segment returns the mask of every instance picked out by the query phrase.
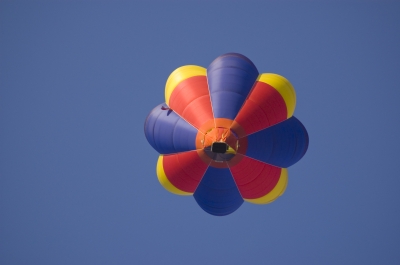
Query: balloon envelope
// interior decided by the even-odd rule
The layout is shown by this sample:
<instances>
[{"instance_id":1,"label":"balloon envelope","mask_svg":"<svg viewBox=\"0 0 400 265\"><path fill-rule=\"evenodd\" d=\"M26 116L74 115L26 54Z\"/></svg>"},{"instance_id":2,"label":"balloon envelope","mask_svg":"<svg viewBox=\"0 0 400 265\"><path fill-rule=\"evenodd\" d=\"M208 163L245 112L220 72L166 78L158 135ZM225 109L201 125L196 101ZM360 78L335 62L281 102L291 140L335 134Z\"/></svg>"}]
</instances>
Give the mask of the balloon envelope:
<instances>
[{"instance_id":1,"label":"balloon envelope","mask_svg":"<svg viewBox=\"0 0 400 265\"><path fill-rule=\"evenodd\" d=\"M293 116L296 103L296 96L294 88L287 79L277 74L265 73L260 74L252 62L245 56L235 53L228 53L216 58L207 69L199 66L189 65L180 67L171 73L167 81L165 91L165 102L154 108L147 117L144 128L146 137L151 146L160 153L156 170L158 178L163 187L174 194L183 195L193 195L196 201L204 211L217 216L227 215L237 210L244 201L259 204L270 203L283 194L287 185L288 177L287 168L300 160L308 149L308 134L301 122Z\"/></svg>"}]
</instances>

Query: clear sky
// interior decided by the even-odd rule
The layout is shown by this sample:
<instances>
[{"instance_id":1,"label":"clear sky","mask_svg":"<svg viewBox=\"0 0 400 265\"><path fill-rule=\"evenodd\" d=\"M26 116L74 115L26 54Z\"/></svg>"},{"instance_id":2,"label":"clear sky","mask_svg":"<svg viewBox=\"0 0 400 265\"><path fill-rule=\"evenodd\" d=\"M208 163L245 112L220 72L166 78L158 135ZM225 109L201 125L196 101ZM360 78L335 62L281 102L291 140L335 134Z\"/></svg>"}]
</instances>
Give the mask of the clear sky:
<instances>
[{"instance_id":1,"label":"clear sky","mask_svg":"<svg viewBox=\"0 0 400 265\"><path fill-rule=\"evenodd\" d=\"M43 265L102 264L400 264L400 158L400 96L399 81L400 59L400 1L394 1L282 1L102 1L0 1L0 265L38 264ZM164 86L169 74L180 65L194 64L206 67L218 56L228 52L239 52L250 58L261 72L278 73L288 78L295 87L298 101L295 115L307 128L310 139L308 152L299 163L289 168L289 184L284 195L271 204L262 206L245 203L233 214L223 217L210 216L198 207L193 197L176 196L164 190L158 182L155 171L158 155L147 142L143 130L145 118L152 108L164 101Z\"/></svg>"}]
</instances>

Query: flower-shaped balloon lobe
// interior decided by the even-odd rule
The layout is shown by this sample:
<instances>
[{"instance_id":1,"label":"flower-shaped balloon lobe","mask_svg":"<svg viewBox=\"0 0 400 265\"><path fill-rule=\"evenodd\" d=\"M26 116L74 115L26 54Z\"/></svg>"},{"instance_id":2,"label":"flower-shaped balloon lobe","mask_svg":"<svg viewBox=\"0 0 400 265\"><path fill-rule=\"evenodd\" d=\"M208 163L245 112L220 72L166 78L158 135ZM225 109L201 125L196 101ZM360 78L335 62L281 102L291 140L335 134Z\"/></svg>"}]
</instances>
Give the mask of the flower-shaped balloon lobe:
<instances>
[{"instance_id":1,"label":"flower-shaped balloon lobe","mask_svg":"<svg viewBox=\"0 0 400 265\"><path fill-rule=\"evenodd\" d=\"M145 135L151 146L160 153L156 170L159 181L170 192L181 195L193 195L196 201L203 210L213 215L227 215L238 209L244 201L259 204L270 203L282 195L286 188L288 180L287 168L300 160L308 149L308 134L301 122L293 116L296 103L296 96L294 88L287 79L277 74L265 73L260 74L254 64L245 56L235 53L228 53L216 58L207 69L193 65L182 66L173 71L166 82L165 93L165 103L160 104L151 111L145 122Z\"/></svg>"}]
</instances>

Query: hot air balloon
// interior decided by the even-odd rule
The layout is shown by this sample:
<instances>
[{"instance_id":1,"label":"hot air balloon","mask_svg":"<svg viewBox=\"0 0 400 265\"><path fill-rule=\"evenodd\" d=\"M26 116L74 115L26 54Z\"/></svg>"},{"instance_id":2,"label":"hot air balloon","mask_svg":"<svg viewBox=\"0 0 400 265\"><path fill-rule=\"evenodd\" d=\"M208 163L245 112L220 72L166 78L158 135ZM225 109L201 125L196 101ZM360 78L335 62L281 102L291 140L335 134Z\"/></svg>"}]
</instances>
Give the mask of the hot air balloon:
<instances>
[{"instance_id":1,"label":"hot air balloon","mask_svg":"<svg viewBox=\"0 0 400 265\"><path fill-rule=\"evenodd\" d=\"M296 96L294 88L288 80L280 75L269 73L259 73L254 64L246 57L237 53L228 53L218 57L206 68L194 65L181 66L172 72L167 80L165 90L165 102L154 108L147 117L144 128L146 137L151 146L160 154L156 168L158 179L162 186L172 193L180 195L193 195L199 206L209 214L220 216L231 214L239 208L244 201L257 204L267 204L277 199L285 191L288 181L288 167L299 161L307 151L309 141L307 131L300 121L293 116L296 103Z\"/></svg>"}]
</instances>

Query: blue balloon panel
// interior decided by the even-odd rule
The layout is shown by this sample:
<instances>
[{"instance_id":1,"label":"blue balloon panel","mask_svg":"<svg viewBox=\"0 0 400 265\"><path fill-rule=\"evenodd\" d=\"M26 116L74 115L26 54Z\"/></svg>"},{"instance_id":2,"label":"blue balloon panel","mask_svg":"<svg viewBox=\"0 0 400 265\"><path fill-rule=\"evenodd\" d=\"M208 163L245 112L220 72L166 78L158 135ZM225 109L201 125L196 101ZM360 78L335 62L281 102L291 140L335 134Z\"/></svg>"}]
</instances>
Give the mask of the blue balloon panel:
<instances>
[{"instance_id":1,"label":"blue balloon panel","mask_svg":"<svg viewBox=\"0 0 400 265\"><path fill-rule=\"evenodd\" d=\"M225 118L233 120L236 116L243 104L255 82L259 74L257 69L251 61L246 57L242 55L234 53L229 53L218 57L213 61L207 69L207 76L213 110L214 116L216 118Z\"/></svg>"},{"instance_id":2,"label":"blue balloon panel","mask_svg":"<svg viewBox=\"0 0 400 265\"><path fill-rule=\"evenodd\" d=\"M278 124L255 133L248 136L248 148L246 154L246 156L265 162L269 164L283 168L286 168L296 163L303 157L307 150L309 141L308 134L302 123L296 118L294 116Z\"/></svg>"},{"instance_id":3,"label":"blue balloon panel","mask_svg":"<svg viewBox=\"0 0 400 265\"><path fill-rule=\"evenodd\" d=\"M174 112L172 110L166 109L168 107L164 104L160 104L150 112L146 120L144 129L147 140L155 150L161 154L168 154L188 151L196 149L195 142L197 131L194 127L181 118Z\"/></svg>"},{"instance_id":4,"label":"blue balloon panel","mask_svg":"<svg viewBox=\"0 0 400 265\"><path fill-rule=\"evenodd\" d=\"M243 200L239 192L231 174L229 168L219 168L209 167L202 179L194 194L194 197L200 207L205 211L212 215L221 216L231 214L239 208L243 202Z\"/></svg>"}]
</instances>

